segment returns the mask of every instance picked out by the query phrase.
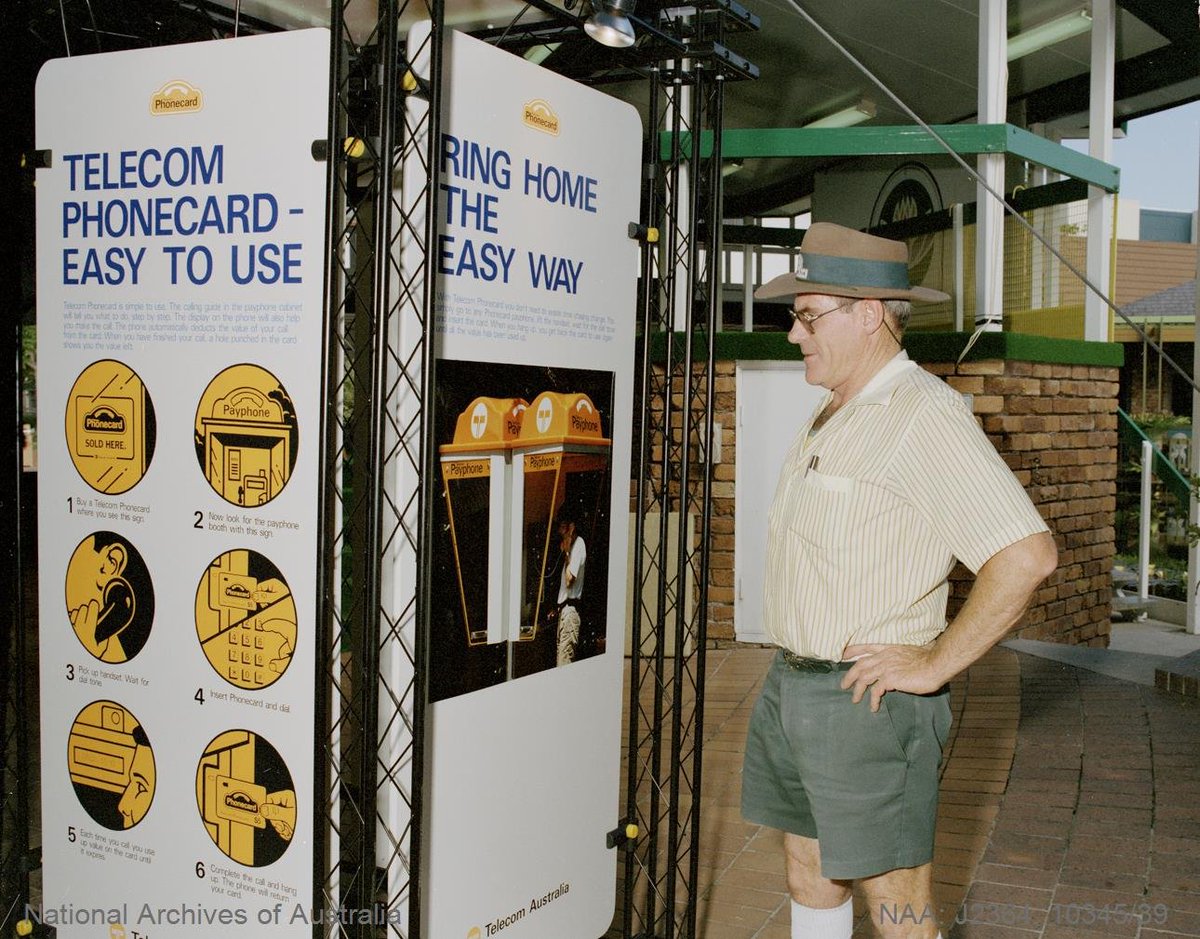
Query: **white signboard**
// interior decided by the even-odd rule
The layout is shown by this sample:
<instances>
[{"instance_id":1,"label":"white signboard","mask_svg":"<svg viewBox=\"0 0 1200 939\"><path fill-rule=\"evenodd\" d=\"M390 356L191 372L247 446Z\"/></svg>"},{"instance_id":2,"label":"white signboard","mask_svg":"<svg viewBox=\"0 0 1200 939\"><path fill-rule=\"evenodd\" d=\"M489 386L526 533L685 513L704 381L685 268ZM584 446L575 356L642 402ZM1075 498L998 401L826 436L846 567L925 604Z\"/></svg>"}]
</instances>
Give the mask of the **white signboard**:
<instances>
[{"instance_id":1,"label":"white signboard","mask_svg":"<svg viewBox=\"0 0 1200 939\"><path fill-rule=\"evenodd\" d=\"M322 323L325 166L312 158L311 143L327 135L329 33L310 31L57 60L45 65L37 84L37 139L51 160L37 175L39 409L44 418L39 483L41 726L44 904L30 913L65 937L107 935L160 937L243 927L254 935L311 935L315 644L319 442L322 417Z\"/></svg>"},{"instance_id":2,"label":"white signboard","mask_svg":"<svg viewBox=\"0 0 1200 939\"><path fill-rule=\"evenodd\" d=\"M638 247L627 227L638 218L642 127L633 107L458 33L448 34L440 153L440 234L429 259L438 270L436 428L440 472L431 639L426 934L439 937L577 937L602 935L613 916L617 852L605 842L622 817L619 782L625 583ZM422 178L419 167L408 167L407 191ZM409 37L414 59L425 37Z\"/></svg>"}]
</instances>

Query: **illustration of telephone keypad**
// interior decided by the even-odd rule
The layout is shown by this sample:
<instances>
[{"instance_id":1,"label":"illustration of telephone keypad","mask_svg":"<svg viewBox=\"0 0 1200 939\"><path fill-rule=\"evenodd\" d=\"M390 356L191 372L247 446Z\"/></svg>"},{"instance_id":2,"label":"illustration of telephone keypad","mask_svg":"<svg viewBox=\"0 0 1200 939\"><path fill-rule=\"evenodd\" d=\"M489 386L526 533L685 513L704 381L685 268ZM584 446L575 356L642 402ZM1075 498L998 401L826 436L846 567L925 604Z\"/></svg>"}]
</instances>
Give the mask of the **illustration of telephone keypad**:
<instances>
[{"instance_id":1,"label":"illustration of telephone keypad","mask_svg":"<svg viewBox=\"0 0 1200 939\"><path fill-rule=\"evenodd\" d=\"M84 481L97 492L113 495L124 493L134 487L145 475L154 453L156 436L155 411L149 395L140 378L127 364L114 360L100 360L87 366L76 379L68 396L65 420L65 431L68 453L73 464Z\"/></svg>"},{"instance_id":2,"label":"illustration of telephone keypad","mask_svg":"<svg viewBox=\"0 0 1200 939\"><path fill-rule=\"evenodd\" d=\"M297 639L297 612L289 587L277 567L261 554L246 548L225 552L213 560L203 574L197 589L195 604L195 620L197 636L206 659L225 681L241 689L256 690L268 687L280 678L290 665Z\"/></svg>"},{"instance_id":3,"label":"illustration of telephone keypad","mask_svg":"<svg viewBox=\"0 0 1200 939\"><path fill-rule=\"evenodd\" d=\"M258 867L272 863L282 855L293 838L297 817L295 791L290 773L278 752L261 736L246 730L231 730L218 735L206 747L197 767L196 786L197 807L206 831L216 846L228 857L244 865Z\"/></svg>"},{"instance_id":4,"label":"illustration of telephone keypad","mask_svg":"<svg viewBox=\"0 0 1200 939\"><path fill-rule=\"evenodd\" d=\"M123 705L102 699L85 706L75 718L68 736L68 768L73 788L81 805L93 820L108 829L119 831L136 826L148 812L154 797L156 780L155 761L149 739L138 720Z\"/></svg>"},{"instance_id":5,"label":"illustration of telephone keypad","mask_svg":"<svg viewBox=\"0 0 1200 939\"><path fill-rule=\"evenodd\" d=\"M284 489L294 468L299 444L298 422L291 399L279 381L271 372L253 364L239 364L226 369L213 378L202 395L195 414L194 447L201 470L212 489L227 502L241 507L258 507L270 502Z\"/></svg>"}]
</instances>

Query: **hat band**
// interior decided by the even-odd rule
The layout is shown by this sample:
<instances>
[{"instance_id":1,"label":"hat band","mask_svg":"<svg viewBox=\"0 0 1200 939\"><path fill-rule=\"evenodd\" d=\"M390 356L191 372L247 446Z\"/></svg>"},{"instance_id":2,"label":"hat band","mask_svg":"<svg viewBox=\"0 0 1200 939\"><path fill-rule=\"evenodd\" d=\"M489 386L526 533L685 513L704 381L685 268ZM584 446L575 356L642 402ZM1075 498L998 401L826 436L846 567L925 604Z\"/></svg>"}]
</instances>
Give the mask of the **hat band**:
<instances>
[{"instance_id":1,"label":"hat band","mask_svg":"<svg viewBox=\"0 0 1200 939\"><path fill-rule=\"evenodd\" d=\"M795 273L798 280L847 286L909 290L908 265L904 262L848 258L802 252L798 257L798 267Z\"/></svg>"}]
</instances>

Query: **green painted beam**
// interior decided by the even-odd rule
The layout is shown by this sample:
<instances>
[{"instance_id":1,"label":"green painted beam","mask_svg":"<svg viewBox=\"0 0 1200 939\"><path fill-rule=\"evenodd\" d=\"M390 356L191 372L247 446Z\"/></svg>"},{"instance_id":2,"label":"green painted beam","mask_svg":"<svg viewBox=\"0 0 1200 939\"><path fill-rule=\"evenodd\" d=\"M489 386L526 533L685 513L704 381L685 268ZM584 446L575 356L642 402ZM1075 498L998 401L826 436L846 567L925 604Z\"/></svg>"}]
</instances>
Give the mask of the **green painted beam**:
<instances>
[{"instance_id":1,"label":"green painted beam","mask_svg":"<svg viewBox=\"0 0 1200 939\"><path fill-rule=\"evenodd\" d=\"M722 159L729 160L760 158L839 157L890 155L932 155L946 153L941 144L917 125L843 128L774 128L725 130L722 135ZM1115 167L1008 124L956 124L952 125L933 125L933 130L961 156L991 153L1010 153L1111 192L1119 189L1119 170ZM670 160L673 134L663 131L660 135L660 155L663 160ZM705 130L699 140L700 158L706 158L712 154L712 133ZM680 155L685 160L690 158L693 145L691 132L680 133Z\"/></svg>"},{"instance_id":2,"label":"green painted beam","mask_svg":"<svg viewBox=\"0 0 1200 939\"><path fill-rule=\"evenodd\" d=\"M1119 191L1119 168L1011 125L998 125L1006 128L1008 139L1007 151L1032 162L1111 192Z\"/></svg>"}]
</instances>

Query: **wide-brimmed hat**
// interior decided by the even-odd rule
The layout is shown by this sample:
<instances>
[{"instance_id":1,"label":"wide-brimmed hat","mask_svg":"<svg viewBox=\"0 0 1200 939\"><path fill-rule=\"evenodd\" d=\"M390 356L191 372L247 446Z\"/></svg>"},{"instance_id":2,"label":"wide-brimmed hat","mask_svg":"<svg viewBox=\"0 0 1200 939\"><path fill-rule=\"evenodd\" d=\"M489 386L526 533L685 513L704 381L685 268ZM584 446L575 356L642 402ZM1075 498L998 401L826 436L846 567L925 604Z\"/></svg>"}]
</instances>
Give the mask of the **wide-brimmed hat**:
<instances>
[{"instance_id":1,"label":"wide-brimmed hat","mask_svg":"<svg viewBox=\"0 0 1200 939\"><path fill-rule=\"evenodd\" d=\"M795 271L777 276L758 288L753 295L758 300L812 293L868 299L899 299L927 302L947 301L950 295L934 289L910 285L908 270L908 248L903 242L866 234L834 223L818 222L811 225L804 237L801 252L797 257Z\"/></svg>"}]
</instances>

